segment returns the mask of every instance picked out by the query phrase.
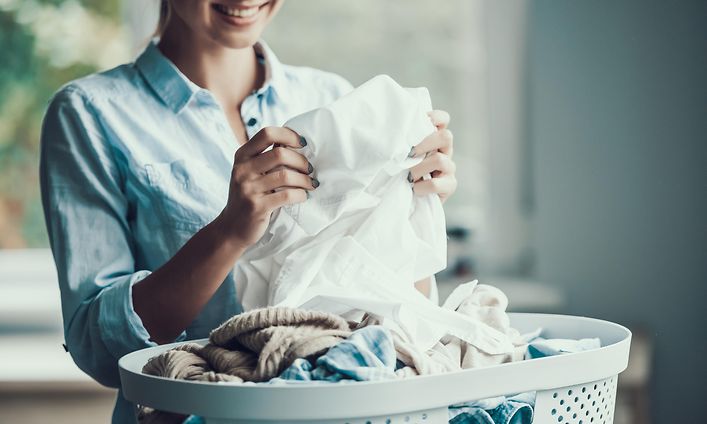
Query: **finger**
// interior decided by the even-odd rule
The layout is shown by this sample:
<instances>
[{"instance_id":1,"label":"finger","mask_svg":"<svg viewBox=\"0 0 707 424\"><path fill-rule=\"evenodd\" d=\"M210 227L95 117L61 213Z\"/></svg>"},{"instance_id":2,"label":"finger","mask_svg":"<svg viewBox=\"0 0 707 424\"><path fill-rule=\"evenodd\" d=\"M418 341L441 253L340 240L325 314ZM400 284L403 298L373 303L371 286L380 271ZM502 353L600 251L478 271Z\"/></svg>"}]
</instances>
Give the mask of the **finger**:
<instances>
[{"instance_id":1,"label":"finger","mask_svg":"<svg viewBox=\"0 0 707 424\"><path fill-rule=\"evenodd\" d=\"M319 181L309 176L287 168L280 168L261 177L253 181L251 187L255 193L269 193L275 190L286 188L299 188L308 190L312 190L319 186Z\"/></svg>"},{"instance_id":2,"label":"finger","mask_svg":"<svg viewBox=\"0 0 707 424\"><path fill-rule=\"evenodd\" d=\"M293 188L289 188L266 195L263 199L266 210L273 210L286 205L294 204L304 202L307 198L306 190Z\"/></svg>"},{"instance_id":3,"label":"finger","mask_svg":"<svg viewBox=\"0 0 707 424\"><path fill-rule=\"evenodd\" d=\"M447 127L450 121L450 115L446 111L440 110L433 110L428 113L428 115L435 126L438 130L443 129Z\"/></svg>"},{"instance_id":4,"label":"finger","mask_svg":"<svg viewBox=\"0 0 707 424\"><path fill-rule=\"evenodd\" d=\"M456 179L450 176L443 176L441 177L418 181L414 183L413 188L415 195L422 196L434 193L438 194L442 197L445 197L452 193L456 188Z\"/></svg>"},{"instance_id":5,"label":"finger","mask_svg":"<svg viewBox=\"0 0 707 424\"><path fill-rule=\"evenodd\" d=\"M259 174L264 174L269 172L275 168L281 166L285 166L305 174L309 174L313 172L313 168L310 162L301 154L288 148L278 146L267 152L261 154L252 159L249 164L254 173Z\"/></svg>"},{"instance_id":6,"label":"finger","mask_svg":"<svg viewBox=\"0 0 707 424\"><path fill-rule=\"evenodd\" d=\"M426 137L417 145L413 147L412 156L416 157L423 156L427 153L439 150L441 152L451 157L452 156L453 142L453 136L450 130L446 129L447 128L432 133Z\"/></svg>"},{"instance_id":7,"label":"finger","mask_svg":"<svg viewBox=\"0 0 707 424\"><path fill-rule=\"evenodd\" d=\"M456 170L456 166L449 156L439 152L434 152L426 157L424 160L409 170L412 181L416 181L425 176L437 171L437 175L453 174Z\"/></svg>"},{"instance_id":8,"label":"finger","mask_svg":"<svg viewBox=\"0 0 707 424\"><path fill-rule=\"evenodd\" d=\"M237 161L241 162L251 158L261 153L269 147L275 144L293 148L300 148L306 146L306 140L291 129L282 127L265 127L259 131L256 135L238 149L236 156Z\"/></svg>"}]
</instances>

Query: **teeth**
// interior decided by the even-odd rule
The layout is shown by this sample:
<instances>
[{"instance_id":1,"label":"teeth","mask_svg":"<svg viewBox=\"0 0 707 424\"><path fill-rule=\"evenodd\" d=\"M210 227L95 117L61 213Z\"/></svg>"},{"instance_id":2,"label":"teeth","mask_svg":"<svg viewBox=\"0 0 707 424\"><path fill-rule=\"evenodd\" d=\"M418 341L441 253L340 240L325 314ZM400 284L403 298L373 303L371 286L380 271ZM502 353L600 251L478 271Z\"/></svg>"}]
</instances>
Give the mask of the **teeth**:
<instances>
[{"instance_id":1,"label":"teeth","mask_svg":"<svg viewBox=\"0 0 707 424\"><path fill-rule=\"evenodd\" d=\"M233 8L228 7L220 4L216 4L215 7L221 12L230 16L247 18L255 15L259 12L259 7L253 7L245 9Z\"/></svg>"}]
</instances>

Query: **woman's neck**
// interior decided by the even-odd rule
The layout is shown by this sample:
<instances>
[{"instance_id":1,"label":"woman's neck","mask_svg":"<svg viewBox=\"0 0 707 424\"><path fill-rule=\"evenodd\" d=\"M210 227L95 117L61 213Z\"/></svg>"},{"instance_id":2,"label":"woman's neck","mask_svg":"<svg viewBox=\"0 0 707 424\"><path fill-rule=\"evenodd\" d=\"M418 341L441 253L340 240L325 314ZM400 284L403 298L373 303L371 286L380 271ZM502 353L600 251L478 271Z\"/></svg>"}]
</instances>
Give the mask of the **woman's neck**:
<instances>
[{"instance_id":1,"label":"woman's neck","mask_svg":"<svg viewBox=\"0 0 707 424\"><path fill-rule=\"evenodd\" d=\"M259 66L255 52L252 47L237 49L228 48L194 35L186 26L175 23L166 27L158 45L161 52L176 65L183 74L197 85L212 92L225 109L239 108L244 99L254 90L258 88L263 84L264 70Z\"/></svg>"}]
</instances>

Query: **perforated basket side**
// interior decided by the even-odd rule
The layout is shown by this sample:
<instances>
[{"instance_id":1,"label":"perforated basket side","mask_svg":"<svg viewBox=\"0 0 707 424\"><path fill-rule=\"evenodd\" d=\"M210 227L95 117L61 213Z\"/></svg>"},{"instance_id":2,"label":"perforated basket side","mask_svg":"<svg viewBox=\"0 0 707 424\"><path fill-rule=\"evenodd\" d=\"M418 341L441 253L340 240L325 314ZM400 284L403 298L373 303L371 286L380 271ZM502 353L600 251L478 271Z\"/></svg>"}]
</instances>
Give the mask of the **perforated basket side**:
<instances>
[{"instance_id":1,"label":"perforated basket side","mask_svg":"<svg viewBox=\"0 0 707 424\"><path fill-rule=\"evenodd\" d=\"M280 420L272 420L258 421L258 424L363 424L447 424L449 420L448 417L448 409L446 407L422 411L371 417L361 417L342 419L307 421L299 420L294 421ZM206 418L206 424L254 424L251 420L210 419Z\"/></svg>"},{"instance_id":2,"label":"perforated basket side","mask_svg":"<svg viewBox=\"0 0 707 424\"><path fill-rule=\"evenodd\" d=\"M613 424L615 401L618 375L609 378L589 383L537 392L534 424Z\"/></svg>"}]
</instances>

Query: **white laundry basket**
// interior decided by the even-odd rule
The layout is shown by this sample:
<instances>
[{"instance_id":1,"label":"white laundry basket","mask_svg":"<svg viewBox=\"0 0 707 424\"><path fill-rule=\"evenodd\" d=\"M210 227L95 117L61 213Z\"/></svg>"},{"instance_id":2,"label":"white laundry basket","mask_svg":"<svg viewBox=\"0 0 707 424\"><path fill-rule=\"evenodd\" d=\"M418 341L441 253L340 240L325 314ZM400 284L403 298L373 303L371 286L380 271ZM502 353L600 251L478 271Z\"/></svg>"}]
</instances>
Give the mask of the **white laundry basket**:
<instances>
[{"instance_id":1,"label":"white laundry basket","mask_svg":"<svg viewBox=\"0 0 707 424\"><path fill-rule=\"evenodd\" d=\"M532 391L537 391L534 424L612 424L618 374L627 367L631 335L629 330L617 324L590 318L556 315L511 313L512 326L523 332L529 332L541 327L545 338L579 338L598 337L603 345L600 349L442 374L389 381L302 385L268 385L196 382L170 379L142 374L141 369L148 359L176 345L166 345L145 349L125 355L119 362L123 394L130 401L161 410L203 416L208 424L334 423L338 424L419 423L448 423L448 405L468 401Z\"/></svg>"}]
</instances>

